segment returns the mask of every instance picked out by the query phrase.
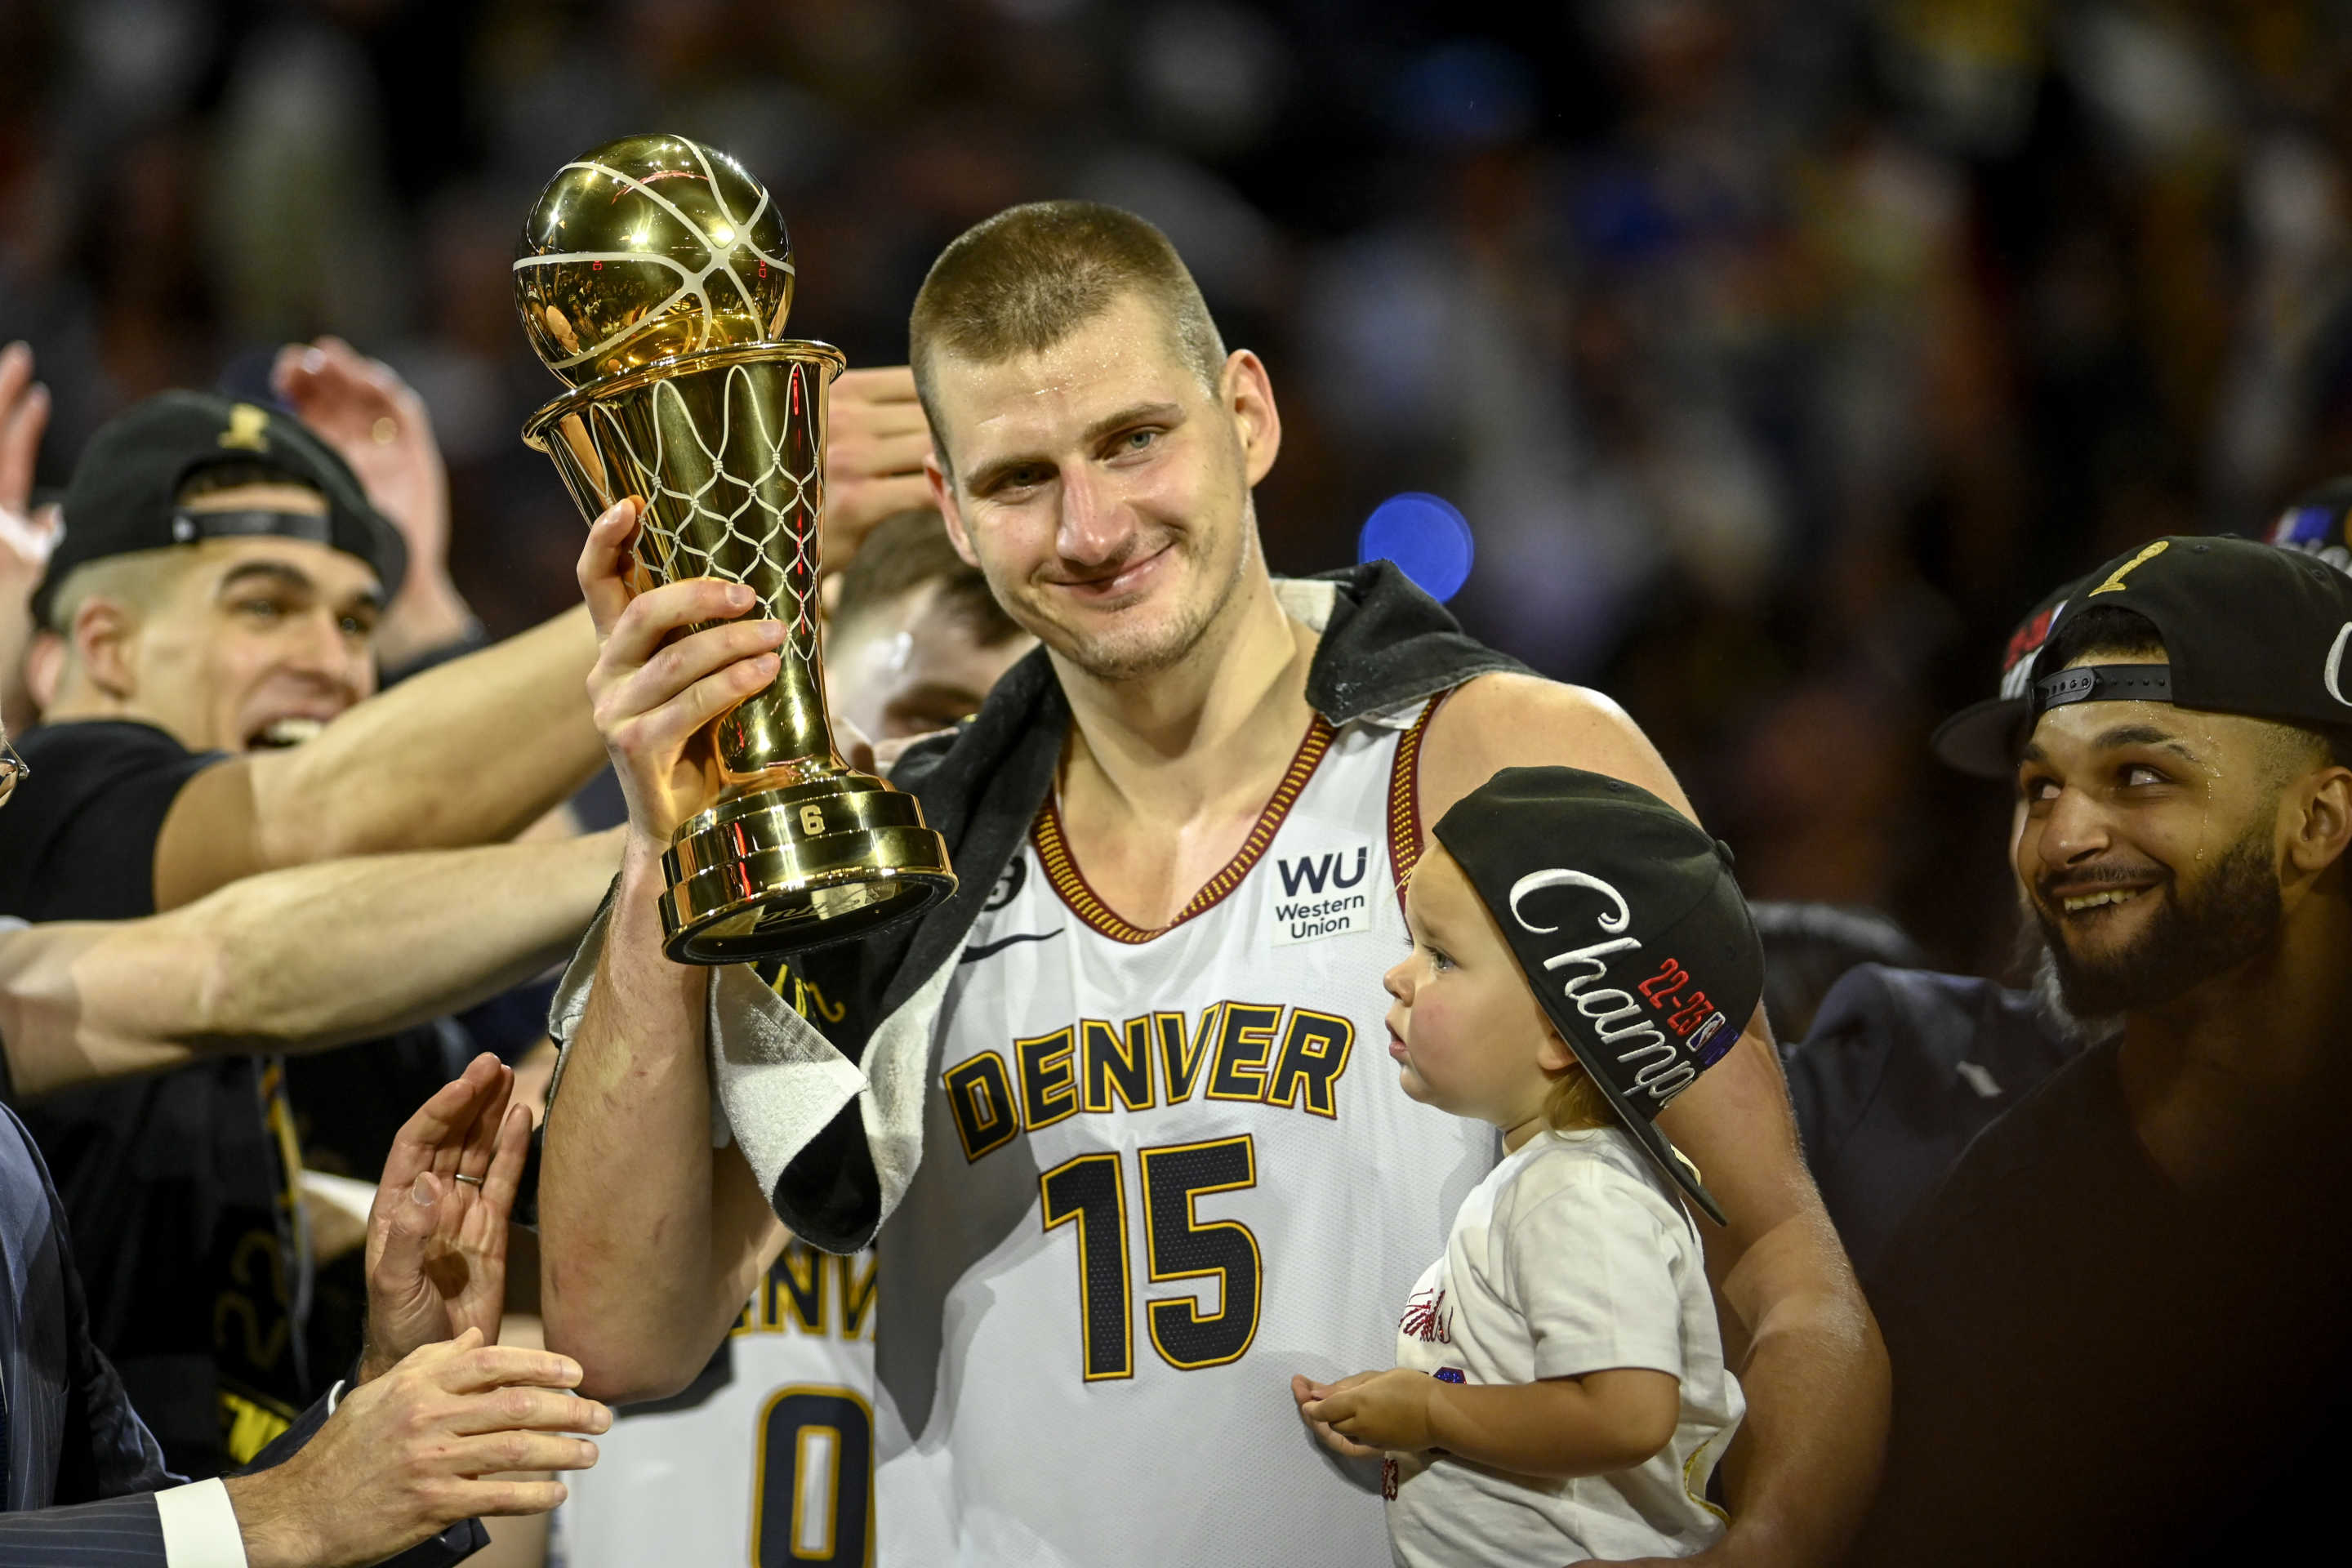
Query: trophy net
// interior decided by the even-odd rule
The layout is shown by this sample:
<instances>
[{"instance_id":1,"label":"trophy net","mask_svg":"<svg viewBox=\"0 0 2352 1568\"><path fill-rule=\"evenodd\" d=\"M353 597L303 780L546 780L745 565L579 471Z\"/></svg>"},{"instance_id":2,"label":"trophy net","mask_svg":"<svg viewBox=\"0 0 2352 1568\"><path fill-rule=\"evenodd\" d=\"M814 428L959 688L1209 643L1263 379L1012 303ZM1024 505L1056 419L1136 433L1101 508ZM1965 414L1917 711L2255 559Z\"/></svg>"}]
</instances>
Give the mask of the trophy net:
<instances>
[{"instance_id":1,"label":"trophy net","mask_svg":"<svg viewBox=\"0 0 2352 1568\"><path fill-rule=\"evenodd\" d=\"M630 494L645 501L636 549L641 587L706 575L744 584L754 592L757 614L781 621L788 633L775 685L721 721L714 738L725 788L797 760L833 754L831 731L821 704L806 700L820 679L819 546L824 501L823 451L827 385L840 361L821 345L797 343L716 352L707 366L683 374L639 378L560 404L545 443L583 507L593 513Z\"/></svg>"},{"instance_id":2,"label":"trophy net","mask_svg":"<svg viewBox=\"0 0 2352 1568\"><path fill-rule=\"evenodd\" d=\"M819 658L814 539L824 503L821 462L794 420L771 421L751 392L751 366L725 367L721 425L708 441L688 413L679 382L660 380L649 385L651 451L642 452L620 410L592 404L590 415L646 507L637 545L640 563L660 582L714 576L752 587L760 613L788 624L791 653L811 665ZM803 365L785 366L790 403L808 398ZM669 447L681 437L692 445L690 453L674 453Z\"/></svg>"}]
</instances>

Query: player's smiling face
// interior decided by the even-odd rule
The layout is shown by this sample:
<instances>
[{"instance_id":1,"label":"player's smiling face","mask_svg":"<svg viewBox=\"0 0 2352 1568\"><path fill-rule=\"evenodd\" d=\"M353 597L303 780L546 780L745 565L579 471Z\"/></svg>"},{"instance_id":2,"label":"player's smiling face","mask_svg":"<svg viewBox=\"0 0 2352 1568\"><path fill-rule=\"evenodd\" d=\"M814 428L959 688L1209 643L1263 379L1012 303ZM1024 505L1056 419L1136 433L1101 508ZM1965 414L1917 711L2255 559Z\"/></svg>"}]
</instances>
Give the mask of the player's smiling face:
<instances>
[{"instance_id":1,"label":"player's smiling face","mask_svg":"<svg viewBox=\"0 0 2352 1568\"><path fill-rule=\"evenodd\" d=\"M1500 931L1455 860L1434 843L1414 868L1408 892L1407 919L1413 949L1382 980L1392 1003L1386 1018L1391 1052L1408 1096L1456 1115L1486 1121L1508 1131L1539 1121L1552 1077L1573 1061L1530 988Z\"/></svg>"},{"instance_id":2,"label":"player's smiling face","mask_svg":"<svg viewBox=\"0 0 2352 1568\"><path fill-rule=\"evenodd\" d=\"M959 551L979 566L1013 618L1079 668L1104 679L1131 679L1171 668L1202 642L1258 558L1251 489L1272 466L1280 433L1263 365L1246 351L1230 355L1213 390L1183 358L1166 317L1143 296L1129 293L1045 352L988 364L941 353L930 372L937 437L952 471L932 468L934 491Z\"/></svg>"},{"instance_id":3,"label":"player's smiling face","mask_svg":"<svg viewBox=\"0 0 2352 1568\"><path fill-rule=\"evenodd\" d=\"M372 642L382 595L373 567L342 551L306 540L256 536L204 541L187 547L194 559L159 602L148 607L126 647L123 677L133 714L163 728L192 749L237 752L297 743L376 689ZM317 493L296 488L256 485L217 491L185 503L188 510L324 510Z\"/></svg>"},{"instance_id":4,"label":"player's smiling face","mask_svg":"<svg viewBox=\"0 0 2352 1568\"><path fill-rule=\"evenodd\" d=\"M2277 928L2280 907L2281 802L2273 727L2250 719L2190 711L2162 703L2092 701L2054 708L2038 721L2018 771L2021 814L2012 843L2020 889L2045 934L2069 1007L2085 1016L2119 1013L2159 1005L2254 955ZM2117 662L2095 654L2075 664ZM2134 655L2132 662L2160 661L2158 655Z\"/></svg>"}]
</instances>

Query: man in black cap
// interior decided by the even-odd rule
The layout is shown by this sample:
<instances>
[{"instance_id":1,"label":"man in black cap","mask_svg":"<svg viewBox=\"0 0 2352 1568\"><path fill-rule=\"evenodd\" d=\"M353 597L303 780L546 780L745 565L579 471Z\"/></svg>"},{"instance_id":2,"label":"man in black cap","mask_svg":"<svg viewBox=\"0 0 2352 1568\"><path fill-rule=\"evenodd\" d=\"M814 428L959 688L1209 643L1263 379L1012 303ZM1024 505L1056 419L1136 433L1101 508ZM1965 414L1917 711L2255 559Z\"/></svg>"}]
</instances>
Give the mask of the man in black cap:
<instances>
[{"instance_id":1,"label":"man in black cap","mask_svg":"<svg viewBox=\"0 0 2352 1568\"><path fill-rule=\"evenodd\" d=\"M2352 1384L2342 1331L2352 1237L2307 1195L2333 1184L2352 1082L2342 1044L2352 1020L2352 904L2344 856L2352 840L2352 583L2319 561L2240 539L2166 538L2107 564L2061 611L2031 668L2013 866L2071 1012L2112 1026L1981 1133L1893 1244L1876 1295L1899 1391L1885 1487L1853 1561L1867 1563L2284 1561L2308 1524L2308 1500L2341 1475L2343 1415Z\"/></svg>"},{"instance_id":2,"label":"man in black cap","mask_svg":"<svg viewBox=\"0 0 2352 1568\"><path fill-rule=\"evenodd\" d=\"M432 671L375 700L372 620L404 573L404 547L340 458L298 421L256 405L179 392L143 402L94 437L67 490L66 527L34 607L66 646L47 721L19 742L32 769L0 847L0 913L37 921L141 919L258 873L363 851L483 844L510 836L577 787L597 761L575 678L584 652L574 616ZM311 1276L281 1063L223 1057L159 1078L68 1091L26 1110L74 1223L98 1341L115 1359L176 1468L202 1476L247 1459L310 1401L334 1367L310 1368L302 1340ZM537 924L545 905L581 916L583 877L539 875L517 858L510 877L457 875L445 889L478 921L509 906L513 931ZM370 918L381 963L438 964L429 893L404 921ZM584 840L554 852L592 881L610 866L609 846ZM327 978L331 942L298 984Z\"/></svg>"},{"instance_id":3,"label":"man in black cap","mask_svg":"<svg viewBox=\"0 0 2352 1568\"><path fill-rule=\"evenodd\" d=\"M1783 1049L1790 1093L1810 1169L1859 1274L1870 1283L1904 1218L1937 1185L1976 1134L2070 1058L2084 1041L2084 1027L2065 1008L2039 928L2021 903L2018 969L2032 975L2030 990L1977 976L1939 973L1887 962L1857 964L1823 995L1816 1019ZM2005 644L1996 694L1956 712L1936 730L1931 743L1937 758L1960 773L2000 783L2013 792L2012 835L2024 825L2025 803L2013 794L2019 758L2033 723L2029 679L2032 661L2064 606L2099 581L2093 575L2061 584L2027 612ZM2314 556L2341 572L2352 570L2352 479L2337 479L2305 491L2283 510L2266 536L2270 543Z\"/></svg>"}]
</instances>

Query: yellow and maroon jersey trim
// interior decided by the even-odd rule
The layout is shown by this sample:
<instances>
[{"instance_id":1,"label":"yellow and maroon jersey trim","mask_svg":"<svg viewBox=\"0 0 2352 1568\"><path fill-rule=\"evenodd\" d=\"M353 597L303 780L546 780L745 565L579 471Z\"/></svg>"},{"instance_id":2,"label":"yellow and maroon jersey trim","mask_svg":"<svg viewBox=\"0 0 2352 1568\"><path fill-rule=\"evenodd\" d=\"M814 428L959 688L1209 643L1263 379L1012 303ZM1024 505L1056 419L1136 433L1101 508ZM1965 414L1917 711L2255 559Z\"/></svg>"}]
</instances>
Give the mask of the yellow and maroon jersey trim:
<instances>
[{"instance_id":1,"label":"yellow and maroon jersey trim","mask_svg":"<svg viewBox=\"0 0 2352 1568\"><path fill-rule=\"evenodd\" d=\"M1237 887L1271 844L1285 816L1300 795L1337 734L1332 726L1317 712L1298 749L1240 849L1167 925L1150 931L1122 921L1092 889L1076 866L1050 797L1034 822L1031 837L1049 882L1073 912L1094 931L1122 942L1140 945L1214 908Z\"/></svg>"},{"instance_id":2,"label":"yellow and maroon jersey trim","mask_svg":"<svg viewBox=\"0 0 2352 1568\"><path fill-rule=\"evenodd\" d=\"M1431 719L1451 693L1447 691L1430 700L1413 723L1400 739L1393 759L1389 795L1389 824L1392 874L1401 908L1409 879L1421 853L1423 828L1418 803L1417 763L1423 740Z\"/></svg>"}]
</instances>

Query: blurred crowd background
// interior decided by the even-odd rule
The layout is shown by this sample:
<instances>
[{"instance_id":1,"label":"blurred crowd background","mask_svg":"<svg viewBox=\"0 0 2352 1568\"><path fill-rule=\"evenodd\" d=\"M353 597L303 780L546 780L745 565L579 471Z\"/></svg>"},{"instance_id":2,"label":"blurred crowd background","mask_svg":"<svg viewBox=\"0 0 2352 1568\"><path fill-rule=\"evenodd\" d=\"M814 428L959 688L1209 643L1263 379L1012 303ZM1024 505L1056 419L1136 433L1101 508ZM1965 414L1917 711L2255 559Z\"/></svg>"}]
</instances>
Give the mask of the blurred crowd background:
<instances>
[{"instance_id":1,"label":"blurred crowd background","mask_svg":"<svg viewBox=\"0 0 2352 1568\"><path fill-rule=\"evenodd\" d=\"M1164 226L1194 268L1229 337L1268 361L1286 419L1286 449L1259 501L1275 568L1303 573L1351 562L1362 518L1398 489L1435 490L1469 517L1479 557L1454 608L1476 635L1625 703L1738 851L1750 895L1880 907L1948 966L1998 970L2009 948L2002 789L1943 773L1924 745L1940 714L1990 692L2009 627L2047 587L2161 531L2258 531L2298 489L2352 465L2352 10L2297 0L1610 0L1485 7L1367 0L0 0L0 336L29 339L58 400L41 477L61 483L89 430L130 401L169 385L255 384L276 344L331 331L394 363L426 397L454 472L457 583L495 634L569 605L581 519L518 426L557 386L528 351L510 306L509 259L530 200L565 158L618 133L676 131L734 152L780 198L801 267L793 331L840 343L858 365L903 361L907 308L931 257L964 226L1017 200L1076 194L1128 205Z\"/></svg>"}]
</instances>

